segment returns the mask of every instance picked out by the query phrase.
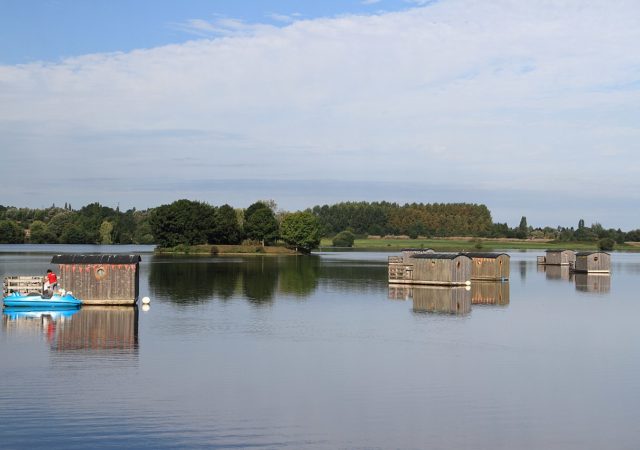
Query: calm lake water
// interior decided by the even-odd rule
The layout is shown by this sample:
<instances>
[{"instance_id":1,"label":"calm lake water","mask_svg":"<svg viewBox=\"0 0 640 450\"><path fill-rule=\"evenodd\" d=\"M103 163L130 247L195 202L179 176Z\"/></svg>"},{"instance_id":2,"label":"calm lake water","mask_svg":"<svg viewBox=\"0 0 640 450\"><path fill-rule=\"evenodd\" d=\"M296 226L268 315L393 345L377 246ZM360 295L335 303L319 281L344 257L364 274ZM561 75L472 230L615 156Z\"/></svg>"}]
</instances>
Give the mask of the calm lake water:
<instances>
[{"instance_id":1,"label":"calm lake water","mask_svg":"<svg viewBox=\"0 0 640 450\"><path fill-rule=\"evenodd\" d=\"M448 449L640 449L640 299L637 288L640 277L640 254L612 253L612 276L573 276L560 269L536 267L537 252L511 252L511 280L507 283L475 284L468 290L389 289L386 279L386 257L397 253L322 253L309 257L153 257L149 247L0 246L0 276L44 273L55 253L142 252L140 295L152 298L150 309L85 307L72 314L20 314L4 310L0 332L0 448L179 448Z\"/></svg>"}]
</instances>

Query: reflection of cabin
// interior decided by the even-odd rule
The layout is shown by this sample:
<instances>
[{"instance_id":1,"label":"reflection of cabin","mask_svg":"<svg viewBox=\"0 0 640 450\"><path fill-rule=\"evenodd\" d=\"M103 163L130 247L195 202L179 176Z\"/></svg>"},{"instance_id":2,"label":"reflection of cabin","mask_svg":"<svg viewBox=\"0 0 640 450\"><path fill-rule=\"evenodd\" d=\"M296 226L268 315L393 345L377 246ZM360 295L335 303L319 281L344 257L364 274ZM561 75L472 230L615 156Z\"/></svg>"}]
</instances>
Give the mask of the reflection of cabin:
<instances>
[{"instance_id":1,"label":"reflection of cabin","mask_svg":"<svg viewBox=\"0 0 640 450\"><path fill-rule=\"evenodd\" d=\"M510 272L510 256L505 253L471 252L465 252L464 255L469 256L472 260L472 267L471 280L508 280Z\"/></svg>"},{"instance_id":2,"label":"reflection of cabin","mask_svg":"<svg viewBox=\"0 0 640 450\"><path fill-rule=\"evenodd\" d=\"M67 254L54 256L50 262L59 265L60 274L63 281L60 287L73 292L74 296L82 300L83 304L122 305L133 305L137 300L139 292L139 263L141 259L139 255L80 255Z\"/></svg>"},{"instance_id":3,"label":"reflection of cabin","mask_svg":"<svg viewBox=\"0 0 640 450\"><path fill-rule=\"evenodd\" d=\"M393 300L406 300L412 297L412 287L408 285L389 285L388 288L388 299Z\"/></svg>"},{"instance_id":4,"label":"reflection of cabin","mask_svg":"<svg viewBox=\"0 0 640 450\"><path fill-rule=\"evenodd\" d=\"M546 256L542 257L538 257L538 264L555 265L569 265L575 263L576 258L576 254L573 250L557 249L556 249L546 251Z\"/></svg>"},{"instance_id":5,"label":"reflection of cabin","mask_svg":"<svg viewBox=\"0 0 640 450\"><path fill-rule=\"evenodd\" d=\"M471 290L466 287L419 286L413 288L413 312L420 312L439 313L461 315L470 313L471 309Z\"/></svg>"},{"instance_id":6,"label":"reflection of cabin","mask_svg":"<svg viewBox=\"0 0 640 450\"><path fill-rule=\"evenodd\" d=\"M605 252L578 252L576 255L574 270L575 272L604 273L610 273L611 259L609 254Z\"/></svg>"},{"instance_id":7,"label":"reflection of cabin","mask_svg":"<svg viewBox=\"0 0 640 450\"><path fill-rule=\"evenodd\" d=\"M575 273L575 286L577 291L595 293L606 293L610 292L611 282L611 276L607 273Z\"/></svg>"},{"instance_id":8,"label":"reflection of cabin","mask_svg":"<svg viewBox=\"0 0 640 450\"><path fill-rule=\"evenodd\" d=\"M64 322L64 326L58 328L55 342L51 348L55 350L76 350L81 349L104 350L136 350L138 346L138 309L134 307L116 307L84 306L70 320Z\"/></svg>"},{"instance_id":9,"label":"reflection of cabin","mask_svg":"<svg viewBox=\"0 0 640 450\"><path fill-rule=\"evenodd\" d=\"M461 285L470 284L471 274L471 258L465 255L449 253L424 253L422 254L415 254L407 258L401 257L389 257L388 270L389 283L420 284L447 285Z\"/></svg>"},{"instance_id":10,"label":"reflection of cabin","mask_svg":"<svg viewBox=\"0 0 640 450\"><path fill-rule=\"evenodd\" d=\"M570 281L571 277L570 266L558 266L552 265L550 266L544 266L545 276L546 274L546 279L551 280L559 280Z\"/></svg>"},{"instance_id":11,"label":"reflection of cabin","mask_svg":"<svg viewBox=\"0 0 640 450\"><path fill-rule=\"evenodd\" d=\"M471 303L474 305L508 305L510 301L510 294L509 283L485 281L483 282L475 282L471 284Z\"/></svg>"}]
</instances>

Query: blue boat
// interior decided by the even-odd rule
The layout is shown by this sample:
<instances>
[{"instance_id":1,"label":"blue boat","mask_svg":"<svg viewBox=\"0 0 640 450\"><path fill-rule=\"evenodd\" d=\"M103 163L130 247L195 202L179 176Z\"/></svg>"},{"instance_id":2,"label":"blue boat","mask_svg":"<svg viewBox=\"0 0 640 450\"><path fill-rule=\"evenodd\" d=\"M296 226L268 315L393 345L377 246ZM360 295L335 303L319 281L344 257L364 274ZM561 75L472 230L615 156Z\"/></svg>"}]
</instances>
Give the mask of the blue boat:
<instances>
[{"instance_id":1,"label":"blue boat","mask_svg":"<svg viewBox=\"0 0 640 450\"><path fill-rule=\"evenodd\" d=\"M26 319L38 319L49 315L54 321L64 317L70 317L79 312L79 308L76 306L63 306L54 308L41 306L43 307L5 307L2 312L6 316L11 320Z\"/></svg>"},{"instance_id":2,"label":"blue boat","mask_svg":"<svg viewBox=\"0 0 640 450\"><path fill-rule=\"evenodd\" d=\"M35 294L29 294L25 295L20 293L14 292L5 297L3 301L5 307L34 307L38 308L42 307L53 308L60 308L79 307L82 303L82 301L76 298L71 294L60 295L56 294L50 297L45 297Z\"/></svg>"}]
</instances>

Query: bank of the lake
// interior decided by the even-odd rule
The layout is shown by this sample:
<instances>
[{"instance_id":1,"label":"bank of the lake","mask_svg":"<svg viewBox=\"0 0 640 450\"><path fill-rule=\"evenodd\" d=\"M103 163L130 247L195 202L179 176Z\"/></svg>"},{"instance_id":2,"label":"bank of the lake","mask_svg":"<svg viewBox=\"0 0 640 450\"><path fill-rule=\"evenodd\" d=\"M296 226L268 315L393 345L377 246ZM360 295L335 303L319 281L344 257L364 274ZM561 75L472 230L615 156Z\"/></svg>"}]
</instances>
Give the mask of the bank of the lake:
<instances>
[{"instance_id":1,"label":"bank of the lake","mask_svg":"<svg viewBox=\"0 0 640 450\"><path fill-rule=\"evenodd\" d=\"M168 248L156 247L154 253L158 255L297 255L301 253L289 248L282 246L243 245L180 245Z\"/></svg>"},{"instance_id":2,"label":"bank of the lake","mask_svg":"<svg viewBox=\"0 0 640 450\"><path fill-rule=\"evenodd\" d=\"M577 250L598 250L598 242L570 241L564 241L521 239L504 239L486 238L457 237L453 238L420 238L416 239L404 238L369 238L355 239L353 248L359 250L398 250L404 248L429 248L439 251L468 251L475 250L488 251L509 249L522 250L570 249ZM640 247L629 243L615 245L615 250L628 251L640 251ZM321 242L321 248L332 248L331 238L324 238Z\"/></svg>"}]
</instances>

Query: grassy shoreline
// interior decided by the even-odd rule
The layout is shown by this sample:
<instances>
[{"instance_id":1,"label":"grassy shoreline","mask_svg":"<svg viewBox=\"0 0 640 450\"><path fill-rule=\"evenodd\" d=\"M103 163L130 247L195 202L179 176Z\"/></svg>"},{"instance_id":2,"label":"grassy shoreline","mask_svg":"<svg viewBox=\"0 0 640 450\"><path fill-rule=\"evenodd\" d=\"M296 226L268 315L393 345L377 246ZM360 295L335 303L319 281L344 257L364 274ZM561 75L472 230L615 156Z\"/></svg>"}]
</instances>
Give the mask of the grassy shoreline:
<instances>
[{"instance_id":1,"label":"grassy shoreline","mask_svg":"<svg viewBox=\"0 0 640 450\"><path fill-rule=\"evenodd\" d=\"M458 238L410 239L406 238L390 239L367 238L354 240L353 249L360 250L396 251L405 248L431 248L437 251L486 251L510 249L535 250L560 249L585 250L597 250L598 242L584 242L572 241L560 242L549 240L492 239L474 238ZM616 244L614 250L633 251L640 251L640 245L624 244ZM321 240L321 248L334 248L329 237Z\"/></svg>"},{"instance_id":2,"label":"grassy shoreline","mask_svg":"<svg viewBox=\"0 0 640 450\"><path fill-rule=\"evenodd\" d=\"M205 256L220 255L297 255L302 254L292 249L280 246L243 245L181 245L169 248L155 247L154 254L160 255L201 255Z\"/></svg>"}]
</instances>

